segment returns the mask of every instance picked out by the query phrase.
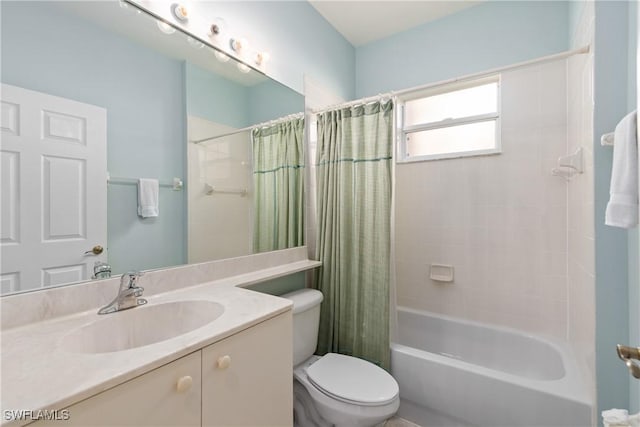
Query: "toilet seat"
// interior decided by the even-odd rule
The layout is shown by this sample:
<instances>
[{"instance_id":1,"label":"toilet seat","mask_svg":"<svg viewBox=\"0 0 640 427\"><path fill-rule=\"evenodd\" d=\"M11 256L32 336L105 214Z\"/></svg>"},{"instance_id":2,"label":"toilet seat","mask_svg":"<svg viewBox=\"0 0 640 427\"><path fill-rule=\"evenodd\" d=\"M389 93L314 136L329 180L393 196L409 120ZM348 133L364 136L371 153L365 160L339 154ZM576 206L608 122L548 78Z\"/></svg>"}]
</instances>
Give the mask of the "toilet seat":
<instances>
[{"instance_id":1,"label":"toilet seat","mask_svg":"<svg viewBox=\"0 0 640 427\"><path fill-rule=\"evenodd\" d=\"M399 392L397 383L392 376L381 368L369 362L354 357L332 353L328 353L307 368L307 376L309 380L318 390L335 399L347 403L363 406L384 406L396 400Z\"/></svg>"}]
</instances>

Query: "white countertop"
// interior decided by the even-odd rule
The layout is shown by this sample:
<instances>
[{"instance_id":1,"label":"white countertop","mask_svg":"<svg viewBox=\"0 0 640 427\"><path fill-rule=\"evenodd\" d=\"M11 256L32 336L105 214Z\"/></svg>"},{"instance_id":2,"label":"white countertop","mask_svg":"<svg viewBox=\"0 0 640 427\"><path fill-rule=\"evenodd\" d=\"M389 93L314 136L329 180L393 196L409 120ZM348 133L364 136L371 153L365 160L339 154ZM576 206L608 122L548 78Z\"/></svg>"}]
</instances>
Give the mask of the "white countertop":
<instances>
[{"instance_id":1,"label":"white countertop","mask_svg":"<svg viewBox=\"0 0 640 427\"><path fill-rule=\"evenodd\" d=\"M1 380L2 384L2 425L25 425L29 420L9 422L5 418L4 410L22 410L61 409L145 373L254 325L291 309L292 303L288 300L239 288L262 274L255 272L248 277L215 281L165 293L147 296L148 306L164 302L186 300L214 301L224 306L225 312L213 322L186 334L153 344L118 352L93 354L67 352L60 344L60 340L72 330L100 319L119 314L97 315L97 307L92 310L38 322L3 331L1 336L2 340Z\"/></svg>"}]
</instances>

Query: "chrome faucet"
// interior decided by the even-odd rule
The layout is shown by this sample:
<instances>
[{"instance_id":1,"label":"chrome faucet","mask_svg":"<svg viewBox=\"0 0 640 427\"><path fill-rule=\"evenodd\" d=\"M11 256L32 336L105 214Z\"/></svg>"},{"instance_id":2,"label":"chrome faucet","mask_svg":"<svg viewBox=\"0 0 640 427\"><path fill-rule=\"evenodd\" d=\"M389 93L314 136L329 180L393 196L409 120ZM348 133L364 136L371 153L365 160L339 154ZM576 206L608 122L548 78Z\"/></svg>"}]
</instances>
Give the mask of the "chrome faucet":
<instances>
[{"instance_id":1,"label":"chrome faucet","mask_svg":"<svg viewBox=\"0 0 640 427\"><path fill-rule=\"evenodd\" d=\"M99 310L97 314L107 314L127 309L146 304L148 300L141 298L144 288L137 286L137 282L144 273L138 272L128 272L122 275L119 290L117 295L113 301Z\"/></svg>"}]
</instances>

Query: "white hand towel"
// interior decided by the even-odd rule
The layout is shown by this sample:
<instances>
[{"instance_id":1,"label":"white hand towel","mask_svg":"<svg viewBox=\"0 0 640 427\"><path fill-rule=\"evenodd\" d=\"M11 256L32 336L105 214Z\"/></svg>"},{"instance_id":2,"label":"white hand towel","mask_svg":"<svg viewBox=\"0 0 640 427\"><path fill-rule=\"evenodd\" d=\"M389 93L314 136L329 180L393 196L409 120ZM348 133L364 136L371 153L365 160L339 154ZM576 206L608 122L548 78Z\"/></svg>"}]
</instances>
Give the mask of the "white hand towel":
<instances>
[{"instance_id":1,"label":"white hand towel","mask_svg":"<svg viewBox=\"0 0 640 427\"><path fill-rule=\"evenodd\" d=\"M602 411L601 416L602 414L603 423L605 427L629 427L629 420L628 411L623 409L614 409Z\"/></svg>"},{"instance_id":2,"label":"white hand towel","mask_svg":"<svg viewBox=\"0 0 640 427\"><path fill-rule=\"evenodd\" d=\"M637 130L637 116L635 111L622 119L615 129L614 140L613 164L610 189L610 200L606 208L605 221L606 225L624 228L632 228L638 224L638 202L639 198L638 183L638 153Z\"/></svg>"},{"instance_id":3,"label":"white hand towel","mask_svg":"<svg viewBox=\"0 0 640 427\"><path fill-rule=\"evenodd\" d=\"M138 215L144 218L153 217L157 217L159 214L158 199L159 193L159 183L157 179L152 179L140 178L138 184Z\"/></svg>"}]
</instances>

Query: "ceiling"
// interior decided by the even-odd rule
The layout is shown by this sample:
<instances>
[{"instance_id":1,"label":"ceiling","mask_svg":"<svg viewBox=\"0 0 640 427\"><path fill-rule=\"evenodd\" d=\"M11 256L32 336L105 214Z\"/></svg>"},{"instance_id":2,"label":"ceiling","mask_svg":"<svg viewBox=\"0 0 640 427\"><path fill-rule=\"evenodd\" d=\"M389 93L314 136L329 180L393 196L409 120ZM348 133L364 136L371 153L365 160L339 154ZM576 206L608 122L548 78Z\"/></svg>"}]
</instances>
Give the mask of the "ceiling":
<instances>
[{"instance_id":1,"label":"ceiling","mask_svg":"<svg viewBox=\"0 0 640 427\"><path fill-rule=\"evenodd\" d=\"M480 1L461 1L457 0L443 1L424 0L420 1L390 0L382 1L360 0L309 0L310 4L338 31L352 44L357 47L389 36L457 12L480 3Z\"/></svg>"}]
</instances>

